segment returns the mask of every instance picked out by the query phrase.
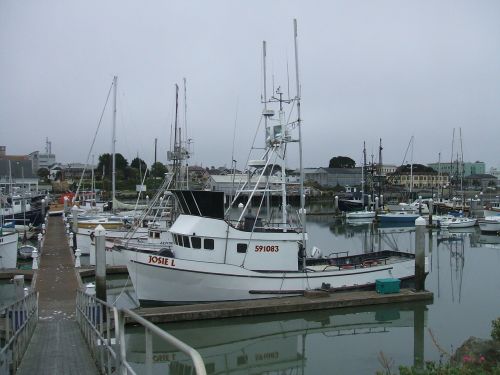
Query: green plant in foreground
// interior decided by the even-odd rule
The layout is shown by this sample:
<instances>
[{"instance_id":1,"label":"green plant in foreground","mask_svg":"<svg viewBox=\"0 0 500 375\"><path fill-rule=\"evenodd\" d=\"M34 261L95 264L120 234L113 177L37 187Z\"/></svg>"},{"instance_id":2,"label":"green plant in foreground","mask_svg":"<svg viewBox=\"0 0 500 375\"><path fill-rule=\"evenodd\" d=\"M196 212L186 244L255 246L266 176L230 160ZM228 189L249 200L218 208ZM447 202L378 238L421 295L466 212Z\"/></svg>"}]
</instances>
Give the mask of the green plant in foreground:
<instances>
[{"instance_id":1,"label":"green plant in foreground","mask_svg":"<svg viewBox=\"0 0 500 375\"><path fill-rule=\"evenodd\" d=\"M492 321L492 329L491 336L493 340L500 342L500 317Z\"/></svg>"}]
</instances>

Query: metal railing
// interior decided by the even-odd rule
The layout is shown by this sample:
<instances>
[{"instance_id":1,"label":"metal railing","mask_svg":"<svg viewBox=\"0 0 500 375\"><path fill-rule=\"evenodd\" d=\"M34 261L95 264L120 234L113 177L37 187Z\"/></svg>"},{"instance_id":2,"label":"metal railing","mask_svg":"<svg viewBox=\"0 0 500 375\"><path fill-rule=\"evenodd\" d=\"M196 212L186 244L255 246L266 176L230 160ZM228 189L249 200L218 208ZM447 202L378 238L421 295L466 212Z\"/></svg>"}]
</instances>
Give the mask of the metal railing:
<instances>
[{"instance_id":1,"label":"metal railing","mask_svg":"<svg viewBox=\"0 0 500 375\"><path fill-rule=\"evenodd\" d=\"M3 320L3 329L1 341L2 343L0 351L0 374L15 374L16 371L26 350L38 322L38 292L32 292L21 299L5 307L2 307L1 313Z\"/></svg>"},{"instance_id":2,"label":"metal railing","mask_svg":"<svg viewBox=\"0 0 500 375\"><path fill-rule=\"evenodd\" d=\"M77 295L76 318L85 339L101 373L106 374L119 374L124 375L137 374L127 360L127 350L125 336L125 315L135 323L144 327L145 331L146 367L146 374L152 374L153 350L153 335L172 345L190 357L194 365L195 375L206 375L204 363L199 353L194 349L132 311L125 309L119 309L91 295L78 291Z\"/></svg>"}]
</instances>

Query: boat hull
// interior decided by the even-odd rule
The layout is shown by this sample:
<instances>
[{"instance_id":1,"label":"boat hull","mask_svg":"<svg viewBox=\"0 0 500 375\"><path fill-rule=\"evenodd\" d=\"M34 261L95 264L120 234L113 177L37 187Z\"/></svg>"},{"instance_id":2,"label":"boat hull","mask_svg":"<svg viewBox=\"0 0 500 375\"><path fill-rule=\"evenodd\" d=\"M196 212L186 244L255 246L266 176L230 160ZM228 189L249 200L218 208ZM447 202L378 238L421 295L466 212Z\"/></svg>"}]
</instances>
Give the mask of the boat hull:
<instances>
[{"instance_id":1,"label":"boat hull","mask_svg":"<svg viewBox=\"0 0 500 375\"><path fill-rule=\"evenodd\" d=\"M336 289L343 289L367 287L373 285L377 279L386 278L395 278L404 279L413 277L415 270L414 258L409 258L393 263L363 268L343 269L336 266L327 266L324 271L316 272L261 272L249 270L235 265L200 262L148 254L127 250L122 250L127 261L127 267L137 295L142 304L182 304L206 302L249 300L285 296L301 295L307 290L323 288Z\"/></svg>"},{"instance_id":2,"label":"boat hull","mask_svg":"<svg viewBox=\"0 0 500 375\"><path fill-rule=\"evenodd\" d=\"M14 231L12 232L5 232L5 230L0 238L0 269L12 269L16 268L17 260L18 233Z\"/></svg>"},{"instance_id":3,"label":"boat hull","mask_svg":"<svg viewBox=\"0 0 500 375\"><path fill-rule=\"evenodd\" d=\"M412 223L414 224L416 219L420 216L419 215L409 214L405 215L399 214L383 214L385 215L380 215L379 214L378 219L380 223Z\"/></svg>"},{"instance_id":4,"label":"boat hull","mask_svg":"<svg viewBox=\"0 0 500 375\"><path fill-rule=\"evenodd\" d=\"M491 233L500 232L500 218L498 219L488 219L480 220L478 221L481 232Z\"/></svg>"}]
</instances>

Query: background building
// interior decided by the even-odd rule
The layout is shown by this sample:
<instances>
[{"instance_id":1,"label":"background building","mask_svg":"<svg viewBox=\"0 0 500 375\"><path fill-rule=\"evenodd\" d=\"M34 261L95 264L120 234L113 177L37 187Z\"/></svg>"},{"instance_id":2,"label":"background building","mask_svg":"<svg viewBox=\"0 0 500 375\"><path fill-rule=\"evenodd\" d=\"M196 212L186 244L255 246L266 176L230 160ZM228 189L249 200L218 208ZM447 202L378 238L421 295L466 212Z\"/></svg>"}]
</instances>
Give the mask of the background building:
<instances>
[{"instance_id":1,"label":"background building","mask_svg":"<svg viewBox=\"0 0 500 375\"><path fill-rule=\"evenodd\" d=\"M32 161L33 167L33 171L35 175L40 168L45 168L49 169L49 168L56 163L56 156L52 153L51 148L51 142L46 137L46 142L45 153L41 153L40 151L34 151L28 155Z\"/></svg>"},{"instance_id":2,"label":"background building","mask_svg":"<svg viewBox=\"0 0 500 375\"><path fill-rule=\"evenodd\" d=\"M6 150L6 146L0 146L0 189L5 193L10 193L16 189L20 189L26 191L38 191L38 179L37 175L33 173L32 162L27 155L7 155Z\"/></svg>"},{"instance_id":3,"label":"background building","mask_svg":"<svg viewBox=\"0 0 500 375\"><path fill-rule=\"evenodd\" d=\"M437 172L445 173L451 176L458 176L461 169L460 162L456 162L452 163L431 163L427 165L432 168ZM474 162L463 162L464 177L476 174L485 174L485 163L480 161Z\"/></svg>"},{"instance_id":4,"label":"background building","mask_svg":"<svg viewBox=\"0 0 500 375\"><path fill-rule=\"evenodd\" d=\"M321 167L319 168L308 168L304 170L304 177L305 181L313 181L324 187L349 186L356 186L361 184L361 167L349 168L327 168Z\"/></svg>"}]
</instances>

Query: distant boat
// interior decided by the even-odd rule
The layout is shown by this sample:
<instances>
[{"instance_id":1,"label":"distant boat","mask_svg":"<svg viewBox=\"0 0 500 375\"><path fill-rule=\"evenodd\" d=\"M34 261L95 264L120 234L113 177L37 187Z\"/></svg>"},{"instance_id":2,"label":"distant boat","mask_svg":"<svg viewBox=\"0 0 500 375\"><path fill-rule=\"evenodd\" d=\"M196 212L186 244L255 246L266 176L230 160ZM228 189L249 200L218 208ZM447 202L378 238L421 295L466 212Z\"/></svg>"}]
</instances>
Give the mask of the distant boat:
<instances>
[{"instance_id":1,"label":"distant boat","mask_svg":"<svg viewBox=\"0 0 500 375\"><path fill-rule=\"evenodd\" d=\"M457 217L447 217L439 219L439 223L440 227L444 229L445 228L451 229L456 228L470 228L475 226L477 220L475 218Z\"/></svg>"},{"instance_id":2,"label":"distant boat","mask_svg":"<svg viewBox=\"0 0 500 375\"><path fill-rule=\"evenodd\" d=\"M374 219L376 215L376 213L375 211L371 211L365 210L367 211L358 211L350 212L346 213L346 217L348 220L365 219Z\"/></svg>"},{"instance_id":3,"label":"distant boat","mask_svg":"<svg viewBox=\"0 0 500 375\"><path fill-rule=\"evenodd\" d=\"M478 220L479 225L481 232L500 232L500 215L495 215L497 216L487 216L483 219Z\"/></svg>"},{"instance_id":4,"label":"distant boat","mask_svg":"<svg viewBox=\"0 0 500 375\"><path fill-rule=\"evenodd\" d=\"M415 220L421 215L405 211L400 211L398 212L392 212L378 215L378 219L380 223L415 223Z\"/></svg>"}]
</instances>

